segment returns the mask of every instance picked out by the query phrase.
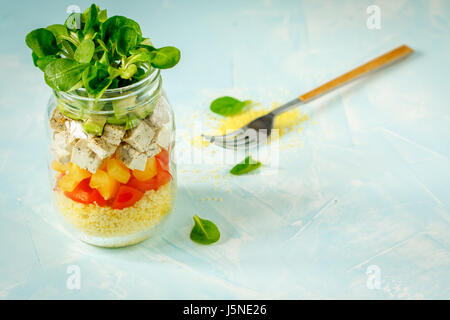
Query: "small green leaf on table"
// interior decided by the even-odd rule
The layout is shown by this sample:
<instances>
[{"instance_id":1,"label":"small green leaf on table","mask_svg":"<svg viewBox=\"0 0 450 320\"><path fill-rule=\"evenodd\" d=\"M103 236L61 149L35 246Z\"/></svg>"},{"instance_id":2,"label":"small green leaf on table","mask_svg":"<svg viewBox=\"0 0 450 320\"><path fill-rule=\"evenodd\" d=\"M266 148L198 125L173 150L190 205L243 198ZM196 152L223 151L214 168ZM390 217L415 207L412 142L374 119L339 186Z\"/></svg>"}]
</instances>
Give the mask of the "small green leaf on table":
<instances>
[{"instance_id":1,"label":"small green leaf on table","mask_svg":"<svg viewBox=\"0 0 450 320\"><path fill-rule=\"evenodd\" d=\"M251 156L247 156L244 160L233 167L230 171L231 174L236 175L241 175L246 174L257 169L261 167L262 163L258 161L253 159Z\"/></svg>"},{"instance_id":2,"label":"small green leaf on table","mask_svg":"<svg viewBox=\"0 0 450 320\"><path fill-rule=\"evenodd\" d=\"M249 100L243 101L241 101L235 98L228 96L223 96L225 97L220 97L211 102L210 109L210 110L215 113L224 116L229 116L237 114L241 112L250 102Z\"/></svg>"},{"instance_id":3,"label":"small green leaf on table","mask_svg":"<svg viewBox=\"0 0 450 320\"><path fill-rule=\"evenodd\" d=\"M195 224L191 231L190 236L191 240L199 244L206 245L211 244L217 242L220 238L220 232L218 228L214 223L210 221L205 219L201 219L198 215L194 215L193 217Z\"/></svg>"}]
</instances>

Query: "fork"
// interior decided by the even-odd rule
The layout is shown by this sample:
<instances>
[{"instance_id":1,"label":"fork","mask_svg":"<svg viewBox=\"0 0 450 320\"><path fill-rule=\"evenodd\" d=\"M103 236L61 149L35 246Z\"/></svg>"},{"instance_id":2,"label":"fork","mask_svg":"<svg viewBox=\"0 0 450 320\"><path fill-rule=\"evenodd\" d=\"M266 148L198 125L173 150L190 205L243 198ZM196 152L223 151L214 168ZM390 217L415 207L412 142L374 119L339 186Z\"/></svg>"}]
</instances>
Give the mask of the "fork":
<instances>
[{"instance_id":1,"label":"fork","mask_svg":"<svg viewBox=\"0 0 450 320\"><path fill-rule=\"evenodd\" d=\"M302 95L295 99L290 101L266 114L257 118L241 128L227 134L219 136L201 135L211 142L228 149L248 149L258 145L264 141L267 141L272 132L275 117L299 105L310 101L332 90L361 76L369 73L407 56L414 52L411 48L405 45L399 47L376 58L336 78Z\"/></svg>"}]
</instances>

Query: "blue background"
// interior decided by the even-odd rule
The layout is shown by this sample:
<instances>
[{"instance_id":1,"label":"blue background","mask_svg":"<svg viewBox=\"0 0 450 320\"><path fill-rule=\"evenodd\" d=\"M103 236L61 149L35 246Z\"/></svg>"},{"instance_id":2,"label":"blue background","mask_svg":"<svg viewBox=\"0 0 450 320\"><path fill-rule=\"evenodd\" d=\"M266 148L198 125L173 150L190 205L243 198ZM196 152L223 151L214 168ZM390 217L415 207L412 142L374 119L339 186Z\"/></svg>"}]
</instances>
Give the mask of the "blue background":
<instances>
[{"instance_id":1,"label":"blue background","mask_svg":"<svg viewBox=\"0 0 450 320\"><path fill-rule=\"evenodd\" d=\"M174 45L182 49L182 60L176 68L163 72L164 87L176 113L179 132L188 129L190 115L207 113L210 100L225 93L256 100L264 104L286 101L351 68L406 42L417 52L405 61L333 92L303 107L309 117L300 133L294 132L282 139L298 139L304 146L280 150L280 171L276 174L261 173L243 177L227 177L227 167L218 167L218 181L207 178L215 167L211 164L193 165L179 157L179 189L175 212L163 234L133 247L115 250L96 248L70 238L61 228L51 206L45 158L45 109L50 92L40 71L32 65L30 53L24 42L25 34L35 28L64 21L67 5L77 4L84 10L90 3L86 1L9 1L2 5L0 24L2 39L0 46L0 299L75 298L199 299L214 298L366 298L385 299L450 298L450 160L449 76L450 72L450 1L178 1L98 1L99 6L108 8L109 15L120 14L135 19L157 46ZM188 239L194 213L215 221L222 231L222 239L213 246L198 246ZM381 8L381 30L368 29L366 8L373 3ZM80 266L81 290L69 290L66 285L70 265ZM366 270L375 265L381 285L370 290ZM179 136L180 150L190 144ZM200 201L208 197L221 197L223 201Z\"/></svg>"}]
</instances>

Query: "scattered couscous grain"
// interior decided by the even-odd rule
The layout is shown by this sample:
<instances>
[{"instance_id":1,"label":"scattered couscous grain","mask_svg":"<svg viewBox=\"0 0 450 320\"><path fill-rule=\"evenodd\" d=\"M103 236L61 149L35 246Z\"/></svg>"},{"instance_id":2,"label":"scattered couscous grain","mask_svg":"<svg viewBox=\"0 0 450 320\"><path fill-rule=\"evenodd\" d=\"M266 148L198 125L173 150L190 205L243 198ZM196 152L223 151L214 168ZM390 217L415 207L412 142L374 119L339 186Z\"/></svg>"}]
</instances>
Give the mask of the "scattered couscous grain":
<instances>
[{"instance_id":1,"label":"scattered couscous grain","mask_svg":"<svg viewBox=\"0 0 450 320\"><path fill-rule=\"evenodd\" d=\"M225 134L233 131L238 129L242 127L251 121L271 111L262 107L255 107L246 110L236 115L227 117L219 118L215 119L219 122L219 125L216 134ZM300 124L308 119L306 114L302 114L300 109L294 109L284 113L280 115L275 118L274 128L279 130L279 137L280 137L293 130L297 128ZM272 109L279 105L273 104Z\"/></svg>"}]
</instances>

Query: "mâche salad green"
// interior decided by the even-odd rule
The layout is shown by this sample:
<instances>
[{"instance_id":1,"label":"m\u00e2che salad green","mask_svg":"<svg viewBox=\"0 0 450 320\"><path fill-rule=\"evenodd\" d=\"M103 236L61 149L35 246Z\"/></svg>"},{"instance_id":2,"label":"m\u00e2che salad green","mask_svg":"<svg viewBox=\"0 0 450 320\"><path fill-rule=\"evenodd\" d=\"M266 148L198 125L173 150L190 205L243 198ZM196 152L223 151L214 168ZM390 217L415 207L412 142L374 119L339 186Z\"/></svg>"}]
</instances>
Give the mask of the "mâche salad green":
<instances>
[{"instance_id":1,"label":"m\u00e2che salad green","mask_svg":"<svg viewBox=\"0 0 450 320\"><path fill-rule=\"evenodd\" d=\"M166 69L174 67L180 61L180 52L177 48L169 46L156 49L149 38L143 37L141 29L138 23L126 17L117 15L107 18L106 10L101 10L97 5L93 4L82 13L72 13L66 20L64 24L56 24L33 30L26 37L26 44L32 51L33 63L44 72L44 77L47 84L56 91L69 92L77 89L84 88L89 98L94 98L97 102L107 89L114 89L128 86L146 78L153 69ZM114 108L116 116L96 122L92 120L85 124L85 130L92 134L100 135L106 122L111 124L126 125L130 128L134 125L133 119L120 116L121 108ZM97 112L111 106L107 104L94 103L81 106L90 109L95 108ZM63 110L59 111L71 118L75 118ZM151 110L147 110L140 118L145 118Z\"/></svg>"},{"instance_id":2,"label":"m\u00e2che salad green","mask_svg":"<svg viewBox=\"0 0 450 320\"><path fill-rule=\"evenodd\" d=\"M105 90L126 86L144 78L151 68L165 69L174 67L180 60L180 51L174 47L155 48L149 38L144 38L138 23L131 19L121 16L115 16L107 18L106 10L101 10L93 3L84 13L73 13L69 16L64 24L56 24L33 30L26 37L26 43L31 50L34 64L44 72L46 83L55 90L68 91L77 88L84 87L92 97L99 98Z\"/></svg>"}]
</instances>

